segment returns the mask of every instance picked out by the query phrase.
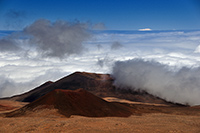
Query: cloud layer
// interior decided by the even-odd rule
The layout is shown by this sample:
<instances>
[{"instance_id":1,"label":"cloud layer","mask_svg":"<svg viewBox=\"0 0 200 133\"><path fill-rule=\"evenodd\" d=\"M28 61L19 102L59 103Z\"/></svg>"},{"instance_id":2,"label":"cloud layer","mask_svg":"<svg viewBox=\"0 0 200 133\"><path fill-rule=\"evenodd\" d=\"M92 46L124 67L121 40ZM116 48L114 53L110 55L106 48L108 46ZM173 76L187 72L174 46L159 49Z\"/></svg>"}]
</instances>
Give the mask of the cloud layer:
<instances>
[{"instance_id":1,"label":"cloud layer","mask_svg":"<svg viewBox=\"0 0 200 133\"><path fill-rule=\"evenodd\" d=\"M198 104L197 99L198 89L194 89L200 84L196 83L199 79L197 74L200 62L200 55L199 51L200 39L200 31L196 30L192 31L138 31L92 31L87 27L87 23L59 21L51 22L47 20L38 20L20 32L10 32L0 31L0 75L1 79L0 92L0 97L9 96L27 91L49 80L53 81L76 71L84 71L100 73L112 73L113 67L116 66L115 62L121 62L125 69L115 68L121 73L117 78L121 79L120 75L126 71L130 72L134 68L138 66L138 80L142 79L141 81L134 84L135 88L143 87L151 93L162 97L170 101L174 101L182 103L188 103L192 105ZM172 87L165 87L170 85L164 82L169 81ZM149 84L156 82L158 78L159 84ZM145 69L151 72L147 73L143 72ZM141 66L142 71L139 68L139 63ZM137 62L133 59L140 59ZM152 87L148 89L147 85ZM153 58L154 62L150 62ZM130 79L134 83L134 79ZM173 98L177 96L177 100ZM188 95L185 93L188 91Z\"/></svg>"}]
</instances>

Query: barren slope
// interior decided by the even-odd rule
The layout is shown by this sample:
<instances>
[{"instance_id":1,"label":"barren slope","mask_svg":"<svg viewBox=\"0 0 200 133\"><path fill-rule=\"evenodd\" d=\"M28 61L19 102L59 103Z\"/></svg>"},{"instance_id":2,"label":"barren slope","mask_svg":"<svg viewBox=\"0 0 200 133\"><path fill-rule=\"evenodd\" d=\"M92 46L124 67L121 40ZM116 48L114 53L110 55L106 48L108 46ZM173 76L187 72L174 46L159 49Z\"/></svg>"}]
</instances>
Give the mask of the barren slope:
<instances>
[{"instance_id":1,"label":"barren slope","mask_svg":"<svg viewBox=\"0 0 200 133\"><path fill-rule=\"evenodd\" d=\"M22 108L7 114L6 116L10 117L15 116L25 116L33 113L36 112L48 109L57 109L57 112L67 117L69 117L72 115L78 115L92 117L105 117L110 116L123 117L127 117L131 115L132 113L132 109L127 106L123 105L119 103L111 103L104 100L82 89L74 90L75 91L69 90L65 90L57 89L53 91L40 98L33 102L27 105ZM48 114L48 111L45 113Z\"/></svg>"}]
</instances>

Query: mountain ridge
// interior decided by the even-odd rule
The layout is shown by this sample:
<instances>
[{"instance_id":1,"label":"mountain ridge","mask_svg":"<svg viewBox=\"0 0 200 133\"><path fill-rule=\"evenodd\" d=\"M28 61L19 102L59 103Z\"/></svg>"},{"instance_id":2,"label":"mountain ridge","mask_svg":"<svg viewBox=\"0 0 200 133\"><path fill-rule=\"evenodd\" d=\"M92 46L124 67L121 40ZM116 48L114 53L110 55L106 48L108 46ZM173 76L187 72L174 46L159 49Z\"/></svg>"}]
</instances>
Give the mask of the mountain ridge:
<instances>
[{"instance_id":1,"label":"mountain ridge","mask_svg":"<svg viewBox=\"0 0 200 133\"><path fill-rule=\"evenodd\" d=\"M133 101L140 102L154 103L163 104L168 104L172 105L173 103L168 102L163 99L160 98L143 91L135 91L129 88L124 89L120 88L117 88L117 87L113 85L114 80L111 75L107 74L100 74L84 72L75 72L58 80L54 82L48 81L38 87L27 92L22 94L6 98L5 99L24 102L32 102L43 96L48 93L56 89L71 90L75 90L81 88L90 92L97 96L102 98L105 97L114 97Z\"/></svg>"}]
</instances>

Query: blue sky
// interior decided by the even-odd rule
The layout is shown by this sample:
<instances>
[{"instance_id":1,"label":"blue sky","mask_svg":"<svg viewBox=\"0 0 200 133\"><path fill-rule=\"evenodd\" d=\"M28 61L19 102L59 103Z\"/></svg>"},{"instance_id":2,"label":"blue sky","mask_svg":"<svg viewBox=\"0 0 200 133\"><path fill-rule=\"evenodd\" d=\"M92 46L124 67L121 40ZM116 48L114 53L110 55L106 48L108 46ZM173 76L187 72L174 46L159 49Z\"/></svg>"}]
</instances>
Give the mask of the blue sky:
<instances>
[{"instance_id":1,"label":"blue sky","mask_svg":"<svg viewBox=\"0 0 200 133\"><path fill-rule=\"evenodd\" d=\"M64 20L71 21L78 20L82 22L99 23L104 23L109 30L136 30L144 28L150 28L154 30L171 30L196 29L200 29L200 0L49 0L47 3L47 0L0 0L0 30L19 30L32 23L36 20L41 18L48 19L52 21L60 20Z\"/></svg>"}]
</instances>

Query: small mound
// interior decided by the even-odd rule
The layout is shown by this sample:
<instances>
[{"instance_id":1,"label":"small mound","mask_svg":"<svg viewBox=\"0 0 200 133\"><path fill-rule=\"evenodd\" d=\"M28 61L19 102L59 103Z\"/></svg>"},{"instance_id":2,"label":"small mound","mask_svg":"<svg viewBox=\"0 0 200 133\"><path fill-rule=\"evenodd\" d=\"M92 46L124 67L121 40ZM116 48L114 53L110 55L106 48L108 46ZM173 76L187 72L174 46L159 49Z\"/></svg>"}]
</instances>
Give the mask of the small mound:
<instances>
[{"instance_id":1,"label":"small mound","mask_svg":"<svg viewBox=\"0 0 200 133\"><path fill-rule=\"evenodd\" d=\"M57 89L53 91L52 91L44 96L29 104L20 109L7 114L6 115L7 117L18 116L23 116L30 112L34 113L44 109L57 109L59 113L67 117L69 117L72 115L78 115L90 117L127 117L131 115L132 113L132 109L127 106L123 105L119 103L111 103L104 100L83 89L71 90L65 90Z\"/></svg>"}]
</instances>

